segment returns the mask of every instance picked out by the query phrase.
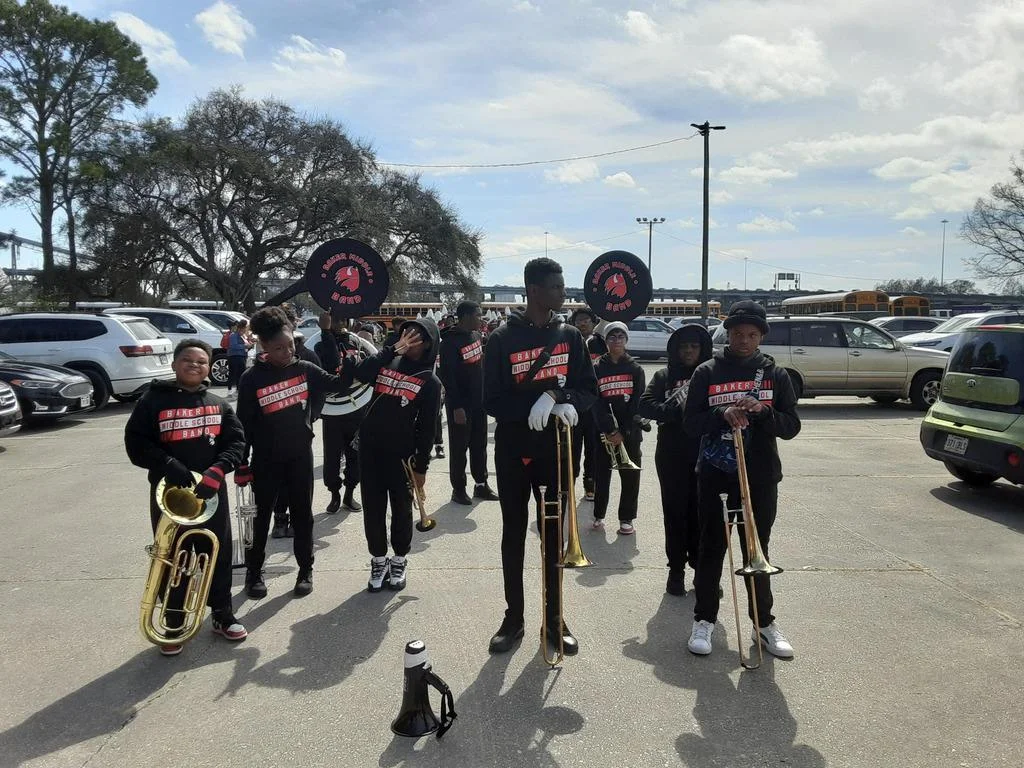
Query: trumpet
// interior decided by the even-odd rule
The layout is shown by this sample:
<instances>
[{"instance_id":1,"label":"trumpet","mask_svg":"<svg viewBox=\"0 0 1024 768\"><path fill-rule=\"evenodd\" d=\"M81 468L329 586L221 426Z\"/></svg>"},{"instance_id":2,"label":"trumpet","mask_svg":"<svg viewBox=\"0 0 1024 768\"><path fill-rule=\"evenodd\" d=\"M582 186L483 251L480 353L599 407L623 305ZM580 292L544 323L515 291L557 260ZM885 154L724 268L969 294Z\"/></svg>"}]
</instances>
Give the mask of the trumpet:
<instances>
[{"instance_id":1,"label":"trumpet","mask_svg":"<svg viewBox=\"0 0 1024 768\"><path fill-rule=\"evenodd\" d=\"M721 494L730 569L735 575L749 577L750 597L753 605L754 623L758 638L758 663L754 664L744 657L741 645L739 649L741 666L745 669L757 669L763 661L763 651L760 639L760 622L757 605L755 575L771 576L781 573L782 569L771 564L762 550L752 508L743 441L742 428L733 426L732 433L736 455L741 505L741 510L728 509L728 494ZM731 532L731 528L742 524L746 558L743 568L735 569ZM730 578L738 642L742 636L740 624L738 599L734 575ZM734 521L733 514L740 513L740 519Z\"/></svg>"},{"instance_id":2,"label":"trumpet","mask_svg":"<svg viewBox=\"0 0 1024 768\"><path fill-rule=\"evenodd\" d=\"M625 444L621 441L617 446L612 444L606 435L602 433L601 440L611 460L612 469L615 470L627 469L632 470L640 470L640 467L633 462L629 456ZM611 415L614 427L614 431L620 431L619 425L613 411Z\"/></svg>"},{"instance_id":3,"label":"trumpet","mask_svg":"<svg viewBox=\"0 0 1024 768\"><path fill-rule=\"evenodd\" d=\"M418 486L416 482L415 473L412 466L412 458L402 460L402 465L406 475L407 485L411 496L415 503L419 513L420 519L415 525L418 531L425 532L433 529L436 525L436 520L428 516L425 510L426 496L424 488Z\"/></svg>"},{"instance_id":4,"label":"trumpet","mask_svg":"<svg viewBox=\"0 0 1024 768\"><path fill-rule=\"evenodd\" d=\"M195 636L201 626L212 581L213 571L219 550L219 543L215 534L209 530L195 527L211 519L219 506L216 495L205 501L199 499L191 489L172 486L162 479L156 489L156 502L162 514L157 526L153 544L144 548L151 560L140 608L140 629L147 640L157 645L182 644ZM168 602L172 591L184 582L186 586L182 609L168 609ZM195 551L194 540L206 538L211 551L199 553ZM184 618L180 624L168 625L168 612L181 612ZM202 475L192 472L196 484L202 481ZM153 615L159 596L161 605L159 611ZM179 538L178 530L182 527L189 527Z\"/></svg>"},{"instance_id":5,"label":"trumpet","mask_svg":"<svg viewBox=\"0 0 1024 768\"><path fill-rule=\"evenodd\" d=\"M254 534L254 522L257 510L251 483L245 486L236 486L236 502L235 506L239 545L243 551L249 549L253 546Z\"/></svg>"}]
</instances>

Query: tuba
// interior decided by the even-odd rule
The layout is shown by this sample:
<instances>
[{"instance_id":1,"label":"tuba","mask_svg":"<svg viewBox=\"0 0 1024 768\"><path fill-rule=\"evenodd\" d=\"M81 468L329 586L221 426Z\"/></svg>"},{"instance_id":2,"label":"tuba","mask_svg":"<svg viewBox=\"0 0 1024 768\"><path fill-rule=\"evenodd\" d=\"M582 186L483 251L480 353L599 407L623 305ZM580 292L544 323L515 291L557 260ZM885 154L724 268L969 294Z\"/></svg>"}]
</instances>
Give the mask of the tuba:
<instances>
[{"instance_id":1,"label":"tuba","mask_svg":"<svg viewBox=\"0 0 1024 768\"><path fill-rule=\"evenodd\" d=\"M140 628L147 640L157 645L182 644L192 638L201 626L212 581L213 571L219 550L219 543L215 534L208 530L195 527L211 519L218 508L218 497L214 496L206 501L199 499L191 489L172 486L162 479L156 489L156 502L162 514L157 526L153 544L145 547L151 561L140 608ZM180 611L183 615L180 625L167 625L168 613L179 609L168 609L171 591L183 585L185 590L184 600ZM194 545L195 539L209 540L210 552L196 553ZM201 482L203 476L193 471L196 483ZM178 532L183 526L187 529L178 537ZM158 597L161 606L157 611Z\"/></svg>"}]
</instances>

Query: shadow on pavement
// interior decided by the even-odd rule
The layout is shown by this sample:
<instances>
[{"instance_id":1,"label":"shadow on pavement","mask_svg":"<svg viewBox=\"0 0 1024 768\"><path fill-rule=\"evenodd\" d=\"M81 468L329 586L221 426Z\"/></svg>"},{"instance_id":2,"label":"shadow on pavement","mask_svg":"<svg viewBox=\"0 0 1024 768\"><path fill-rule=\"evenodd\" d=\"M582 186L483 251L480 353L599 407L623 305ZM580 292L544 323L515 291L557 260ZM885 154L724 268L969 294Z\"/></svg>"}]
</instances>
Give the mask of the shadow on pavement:
<instances>
[{"instance_id":1,"label":"shadow on pavement","mask_svg":"<svg viewBox=\"0 0 1024 768\"><path fill-rule=\"evenodd\" d=\"M869 398L858 404L840 403L831 403L827 400L811 399L800 399L798 409L801 419L810 421L819 420L860 420L864 419L877 420L903 420L923 417L924 413L908 402L899 402L891 404L874 403Z\"/></svg>"},{"instance_id":2,"label":"shadow on pavement","mask_svg":"<svg viewBox=\"0 0 1024 768\"><path fill-rule=\"evenodd\" d=\"M428 741L396 736L379 758L379 767L388 768L399 766L457 766L490 765L527 766L531 768L556 768L559 764L549 750L553 738L579 732L584 727L584 718L575 710L562 706L544 706L550 691L557 683L559 671L552 672L538 657L531 660L509 689L502 693L510 654L490 655L474 681L454 703L459 717L440 743L430 736ZM523 643L518 652L536 652L536 643ZM432 706L437 709L437 693L432 696ZM437 669L438 674L444 678L444 669Z\"/></svg>"},{"instance_id":3,"label":"shadow on pavement","mask_svg":"<svg viewBox=\"0 0 1024 768\"><path fill-rule=\"evenodd\" d=\"M580 539L582 550L595 565L577 570L575 574L575 583L587 587L599 587L607 583L610 577L628 575L634 568L632 561L639 553L635 534L630 536L619 535L615 532L617 525L614 520L609 520L609 531L594 531L581 523Z\"/></svg>"},{"instance_id":4,"label":"shadow on pavement","mask_svg":"<svg viewBox=\"0 0 1024 768\"><path fill-rule=\"evenodd\" d=\"M974 488L962 482L956 481L929 491L933 497L962 511L1003 525L1019 533L1024 533L1024 490L1017 486L1004 482L998 482L988 487Z\"/></svg>"}]
</instances>

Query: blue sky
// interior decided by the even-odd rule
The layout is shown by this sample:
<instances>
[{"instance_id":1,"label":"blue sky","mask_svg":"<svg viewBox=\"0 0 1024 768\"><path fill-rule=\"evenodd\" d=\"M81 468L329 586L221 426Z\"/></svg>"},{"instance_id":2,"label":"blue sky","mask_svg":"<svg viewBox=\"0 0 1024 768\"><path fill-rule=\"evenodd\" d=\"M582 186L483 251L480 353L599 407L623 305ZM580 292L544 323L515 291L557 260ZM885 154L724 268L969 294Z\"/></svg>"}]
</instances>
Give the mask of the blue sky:
<instances>
[{"instance_id":1,"label":"blue sky","mask_svg":"<svg viewBox=\"0 0 1024 768\"><path fill-rule=\"evenodd\" d=\"M890 277L938 276L943 218L948 218L945 279L968 276L960 261L972 248L956 237L962 217L993 183L1007 179L1010 157L1024 147L1024 1L848 0L842 4L765 0L676 0L609 2L582 0L512 0L372 2L360 0L239 0L235 3L149 0L73 0L66 4L82 14L113 20L143 46L161 85L148 110L173 115L213 87L239 84L252 96L271 95L342 121L351 133L370 141L383 161L428 164L511 163L592 154L692 135L690 124L707 120L728 128L711 136L711 284L726 287L750 287L770 287L774 271L800 271L804 288L863 288ZM702 143L699 137L652 149L596 159L512 169L423 169L423 178L483 234L483 283L521 281L522 263L546 248L565 265L568 283L579 284L587 264L602 251L619 247L646 257L647 229L636 224L637 216L663 216L668 220L655 228L653 269L656 286L699 287ZM0 228L35 234L34 224L21 210L0 211Z\"/></svg>"}]
</instances>

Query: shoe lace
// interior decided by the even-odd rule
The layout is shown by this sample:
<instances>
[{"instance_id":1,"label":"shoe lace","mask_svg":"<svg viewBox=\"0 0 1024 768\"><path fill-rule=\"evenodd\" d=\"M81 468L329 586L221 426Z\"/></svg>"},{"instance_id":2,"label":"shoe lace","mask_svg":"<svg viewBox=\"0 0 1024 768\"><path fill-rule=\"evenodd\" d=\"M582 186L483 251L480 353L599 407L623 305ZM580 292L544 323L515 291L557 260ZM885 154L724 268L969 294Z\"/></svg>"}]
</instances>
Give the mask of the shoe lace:
<instances>
[{"instance_id":1,"label":"shoe lace","mask_svg":"<svg viewBox=\"0 0 1024 768\"><path fill-rule=\"evenodd\" d=\"M399 577L403 576L406 566L406 562L399 562L392 560L390 564L390 572L393 577Z\"/></svg>"},{"instance_id":2,"label":"shoe lace","mask_svg":"<svg viewBox=\"0 0 1024 768\"><path fill-rule=\"evenodd\" d=\"M387 566L387 561L381 562L371 561L371 579L378 579L382 577Z\"/></svg>"},{"instance_id":3,"label":"shoe lace","mask_svg":"<svg viewBox=\"0 0 1024 768\"><path fill-rule=\"evenodd\" d=\"M695 635L696 639L706 641L710 639L713 626L706 622L700 622L695 629Z\"/></svg>"}]
</instances>

